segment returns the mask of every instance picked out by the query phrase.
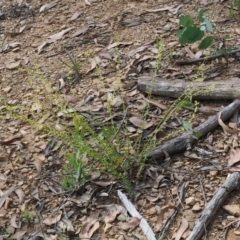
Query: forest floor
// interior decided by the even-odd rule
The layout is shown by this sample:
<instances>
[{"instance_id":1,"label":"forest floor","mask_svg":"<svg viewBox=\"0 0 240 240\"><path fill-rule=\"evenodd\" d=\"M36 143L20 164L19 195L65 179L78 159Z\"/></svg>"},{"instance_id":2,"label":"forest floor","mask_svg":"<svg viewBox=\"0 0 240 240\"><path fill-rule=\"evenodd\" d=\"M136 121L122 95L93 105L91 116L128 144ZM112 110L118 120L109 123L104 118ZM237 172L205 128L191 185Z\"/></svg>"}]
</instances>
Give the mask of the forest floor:
<instances>
[{"instance_id":1,"label":"forest floor","mask_svg":"<svg viewBox=\"0 0 240 240\"><path fill-rule=\"evenodd\" d=\"M0 239L147 239L139 226L139 219L131 217L118 197L117 190L124 192L153 230L157 240L162 227L175 207L179 197L179 189L185 192L184 198L163 239L187 239L198 217L229 174L228 165L231 149L239 147L238 134L228 135L219 127L199 141L191 151L173 155L169 164L163 159L146 162L141 179L135 180L133 170L130 181L135 182L133 198L113 176L103 176L101 171L94 173L81 190L70 193L62 189L60 177L63 173L62 166L66 161L65 157L66 149L61 139L54 139L49 133L38 130L32 125L14 118L6 109L6 105L21 107L20 114L37 122L52 119L52 127L61 132L63 124L72 124L70 119L63 119L55 109L56 105L48 97L53 87L65 102L85 117L96 117L104 123L111 121L106 114L106 95L112 97L113 121L126 121L125 132L133 139L139 132L139 122L135 119L140 119L147 101L143 94L137 90L137 78L143 75L153 75L157 62L156 57L159 52L157 45L160 41L163 47L157 76L165 80L182 79L191 81L195 77L201 63L179 66L174 63L178 60L199 58L202 54L195 45L181 46L175 36L179 28L178 21L183 14L195 17L200 9L205 9L206 15L214 25L212 53L222 47L224 35L230 35L226 45L234 49L240 48L240 16L236 10L234 17L229 14L230 1L218 0L175 0L145 0L141 1L113 0L61 0L52 2L45 0L13 0L0 2L0 195ZM235 190L219 210L210 226L206 226L205 239L213 240L222 239L234 240L240 238L239 220L240 212L240 190ZM240 76L239 55L229 55L227 66L225 57L206 62L203 68L204 76L198 76L198 81L227 81L232 78ZM175 99L152 95L148 121L149 127L143 130L144 135L161 118ZM183 121L188 119L192 114L191 110L184 109L170 119L164 131L170 131L180 128ZM232 101L206 100L198 103L209 112L218 111ZM195 127L207 120L209 116L203 113L197 113L191 124ZM71 64L71 58L80 64L79 75L65 64ZM121 107L124 100L130 112L125 115ZM123 91L118 97L115 89L120 84ZM87 100L91 99L87 105L80 104ZM50 109L46 116L45 106ZM52 142L56 145L49 150ZM185 187L181 188L183 182Z\"/></svg>"}]
</instances>

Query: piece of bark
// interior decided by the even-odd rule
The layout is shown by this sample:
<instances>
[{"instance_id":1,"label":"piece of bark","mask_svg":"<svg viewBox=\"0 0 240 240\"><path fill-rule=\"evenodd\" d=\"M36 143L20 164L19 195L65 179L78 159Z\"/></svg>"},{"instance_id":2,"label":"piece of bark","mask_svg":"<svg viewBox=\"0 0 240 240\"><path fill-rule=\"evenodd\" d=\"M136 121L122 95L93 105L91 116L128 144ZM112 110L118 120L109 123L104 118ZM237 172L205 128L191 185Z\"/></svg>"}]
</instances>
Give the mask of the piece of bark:
<instances>
[{"instance_id":1,"label":"piece of bark","mask_svg":"<svg viewBox=\"0 0 240 240\"><path fill-rule=\"evenodd\" d=\"M148 158L159 159L165 156L164 151L168 153L169 155L180 152L186 150L186 146L189 144L192 146L197 140L193 138L190 134L186 133L184 133L184 134L180 136L170 140L158 146L154 149L148 154ZM218 126L218 114L215 114L217 115L211 117L206 121L202 124L192 130L196 133L201 132L203 137L205 135L214 129ZM222 121L225 121L231 117L240 106L240 100L236 100L224 108L221 112L221 117Z\"/></svg>"},{"instance_id":2,"label":"piece of bark","mask_svg":"<svg viewBox=\"0 0 240 240\"><path fill-rule=\"evenodd\" d=\"M188 240L197 240L202 239L202 238L209 223L212 222L213 217L214 217L219 209L223 204L231 192L239 186L240 182L240 172L236 172L229 175L223 184L218 190L202 213L201 214L200 218L196 221L193 229L190 235L187 239Z\"/></svg>"},{"instance_id":3,"label":"piece of bark","mask_svg":"<svg viewBox=\"0 0 240 240\"><path fill-rule=\"evenodd\" d=\"M156 240L155 235L153 231L147 222L140 214L136 209L132 203L128 200L125 194L124 194L119 190L117 190L117 192L118 196L124 205L127 210L131 215L132 217L136 217L141 220L140 221L139 227L141 228L143 232L146 236L148 240Z\"/></svg>"},{"instance_id":4,"label":"piece of bark","mask_svg":"<svg viewBox=\"0 0 240 240\"><path fill-rule=\"evenodd\" d=\"M157 78L153 81L151 77L147 76L143 76L138 78L138 84L137 86L140 91L147 93L151 92L151 94L161 96L177 98L184 94L184 91L188 88L195 88L195 92L199 93L195 96L192 97L195 99L215 99L217 100L230 99L232 100L240 98L240 78L232 78L228 80L221 81L192 82L184 80L175 80L163 79ZM214 90L202 94L201 90L207 89L212 86L214 86Z\"/></svg>"}]
</instances>

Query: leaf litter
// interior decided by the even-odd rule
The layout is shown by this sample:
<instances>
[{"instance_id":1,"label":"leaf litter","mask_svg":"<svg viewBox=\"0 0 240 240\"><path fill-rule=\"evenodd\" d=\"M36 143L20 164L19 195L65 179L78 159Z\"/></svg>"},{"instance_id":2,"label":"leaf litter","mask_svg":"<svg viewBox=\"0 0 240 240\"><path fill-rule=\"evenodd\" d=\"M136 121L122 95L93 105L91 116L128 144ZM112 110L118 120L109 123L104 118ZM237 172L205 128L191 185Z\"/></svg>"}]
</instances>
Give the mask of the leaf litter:
<instances>
[{"instance_id":1,"label":"leaf litter","mask_svg":"<svg viewBox=\"0 0 240 240\"><path fill-rule=\"evenodd\" d=\"M161 70L156 74L170 81L174 78L185 78L190 79L195 75L196 66L177 67L172 61L168 67L168 59L177 59L182 56L196 58L201 57L202 53L192 46L180 47L176 41L175 34L178 28L179 13L195 14L191 6L178 1L172 5L156 4L145 1L139 2L130 1L122 3L107 1L102 2L94 1L71 2L67 1L55 1L43 4L33 0L31 4L35 10L34 23L28 14L24 23L20 16L16 19L20 24L14 29L8 29L14 24L11 18L0 22L6 29L4 46L0 48L3 54L1 61L2 76L3 80L0 84L1 94L7 97L11 104L21 103L32 109L34 118L44 110L43 106L37 103L28 102L28 98L34 91L27 83L26 75L18 69L25 65L37 64L45 71L53 86L57 86L59 93L66 98L69 105L69 111L74 108L90 117L97 115L106 125L109 120L104 119L106 99L101 97L97 71L101 69L104 83L109 85L108 94L111 105L119 113L112 115L113 120L124 117L120 110L126 100L113 87L119 84L116 76L119 71L116 67L116 58L122 75L122 83L126 86L125 95L128 99L127 123L126 128L133 138L141 130L150 130L161 118L172 102L168 99L151 98L143 97L135 88L137 79L141 74L152 75L156 61L157 48L156 43L160 36L164 39L166 48L171 54L163 54ZM33 233L21 220L20 210L24 205L31 212L36 206L42 206L38 212L44 216L44 220L35 222L46 225L38 234L47 239L56 239L55 226L64 233L90 238L95 236L118 239L123 236L127 239L127 235L144 238L144 233L139 227L140 218L130 216L125 207L120 204L115 190L121 189L118 182L108 179L92 179L83 189L79 189L79 196L71 195L72 199L68 201L69 193L64 193L56 179L63 163L60 150L62 147L47 150L47 154L42 155L49 141L47 134L40 135L39 131L33 131L25 124L19 124L9 116L6 121L1 121L1 134L0 141L1 161L0 184L1 188L0 201L1 226L11 226L15 229L10 238L20 239ZM164 207L171 197L173 203L172 208L177 204L179 179L185 179L189 182L187 194L195 196L195 200L199 206L203 206L203 194L198 179L202 179L208 201L223 181L227 171L239 171L237 165L239 161L238 130L231 125L227 126L219 117L219 123L227 134L218 131L212 133L212 140L206 143L204 138L201 144L201 151L195 149L189 154L178 156L168 156L170 160L165 167L158 163L147 163L157 168L146 175L133 200L135 207L147 221L157 235L167 219L166 211L164 215ZM59 54L64 57L63 49L76 52L77 60L83 64L81 70L85 77L75 86L75 92L64 92L68 87L68 79L63 77L67 70L58 61ZM170 227L169 234L177 239L187 239L187 231L197 217L192 206L186 206L183 201L184 208L180 210L184 217L176 215L178 225ZM200 108L198 118L191 124L196 125L218 112L222 103L204 102ZM220 229L230 222L222 215L223 222L216 220L217 224L212 226L213 235L208 239L215 239ZM214 3L207 3L202 2L199 7L205 6L216 9L226 14L220 18L228 19L228 15L225 11L225 6ZM130 14L124 26L119 21L126 10L136 14ZM186 109L177 116L182 122L192 109ZM150 113L145 120L140 117L147 105L150 105ZM169 129L178 129L172 120L163 130L164 135ZM52 115L42 114L39 123L47 122ZM9 157L11 144L18 146L10 160ZM61 121L53 126L61 131L66 123ZM93 92L95 97L89 102L84 102ZM24 5L24 1L18 1L18 10ZM64 112L55 114L64 120ZM220 14L212 17L217 23ZM93 52L90 57L86 57L86 51ZM6 3L9 14L12 7ZM238 69L233 60L231 67ZM235 138L229 138L229 134L237 135ZM212 154L202 154L209 149ZM209 63L210 69L217 63ZM49 213L55 208L55 216ZM107 205L97 211L102 204ZM30 42L23 41L26 36ZM212 76L217 79L223 75ZM107 8L107 12L98 10ZM224 32L225 27L219 24ZM48 92L54 92L49 87ZM0 111L4 111L3 105ZM26 24L30 23L30 28Z\"/></svg>"}]
</instances>

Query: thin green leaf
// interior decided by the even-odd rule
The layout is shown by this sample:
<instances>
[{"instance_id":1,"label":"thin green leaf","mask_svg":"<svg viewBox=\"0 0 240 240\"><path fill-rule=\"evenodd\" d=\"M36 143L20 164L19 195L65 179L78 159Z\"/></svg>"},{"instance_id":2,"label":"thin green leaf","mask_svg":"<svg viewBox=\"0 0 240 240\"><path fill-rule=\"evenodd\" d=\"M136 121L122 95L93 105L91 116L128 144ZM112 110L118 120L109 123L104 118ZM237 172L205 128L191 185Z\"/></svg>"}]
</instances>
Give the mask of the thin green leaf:
<instances>
[{"instance_id":1,"label":"thin green leaf","mask_svg":"<svg viewBox=\"0 0 240 240\"><path fill-rule=\"evenodd\" d=\"M200 49L205 49L209 47L213 42L213 37L212 36L208 36L202 40L198 47Z\"/></svg>"},{"instance_id":2,"label":"thin green leaf","mask_svg":"<svg viewBox=\"0 0 240 240\"><path fill-rule=\"evenodd\" d=\"M183 121L183 127L187 133L188 133L192 135L193 134L193 130L191 124L189 122L185 121Z\"/></svg>"},{"instance_id":3,"label":"thin green leaf","mask_svg":"<svg viewBox=\"0 0 240 240\"><path fill-rule=\"evenodd\" d=\"M192 137L198 140L199 139L202 137L202 133L200 132L196 133L194 133L193 132Z\"/></svg>"},{"instance_id":4,"label":"thin green leaf","mask_svg":"<svg viewBox=\"0 0 240 240\"><path fill-rule=\"evenodd\" d=\"M192 22L191 16L187 15L186 15L184 16L183 16L180 18L179 25L185 27L189 27L193 25L193 20Z\"/></svg>"},{"instance_id":5,"label":"thin green leaf","mask_svg":"<svg viewBox=\"0 0 240 240\"><path fill-rule=\"evenodd\" d=\"M204 17L203 16L205 12L203 9L201 9L198 14L198 18L199 22L203 22L204 21Z\"/></svg>"}]
</instances>

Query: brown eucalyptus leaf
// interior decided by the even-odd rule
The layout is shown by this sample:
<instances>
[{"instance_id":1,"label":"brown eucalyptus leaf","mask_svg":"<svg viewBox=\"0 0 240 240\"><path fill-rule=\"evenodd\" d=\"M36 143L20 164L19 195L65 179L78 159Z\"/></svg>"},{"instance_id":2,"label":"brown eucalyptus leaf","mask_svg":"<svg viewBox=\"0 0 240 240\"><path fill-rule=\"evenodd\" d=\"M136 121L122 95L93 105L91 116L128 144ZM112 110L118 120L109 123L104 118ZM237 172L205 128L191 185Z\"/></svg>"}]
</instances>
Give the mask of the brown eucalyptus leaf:
<instances>
[{"instance_id":1,"label":"brown eucalyptus leaf","mask_svg":"<svg viewBox=\"0 0 240 240\"><path fill-rule=\"evenodd\" d=\"M60 220L62 215L62 211L60 210L59 210L54 214L53 215L53 216L46 217L43 221L44 224L49 226L53 224L55 224Z\"/></svg>"},{"instance_id":2,"label":"brown eucalyptus leaf","mask_svg":"<svg viewBox=\"0 0 240 240\"><path fill-rule=\"evenodd\" d=\"M88 238L91 238L94 233L100 226L100 225L99 221L97 221L90 230L88 234Z\"/></svg>"},{"instance_id":3,"label":"brown eucalyptus leaf","mask_svg":"<svg viewBox=\"0 0 240 240\"><path fill-rule=\"evenodd\" d=\"M78 12L75 12L72 16L69 21L71 21L69 22L73 21L79 17L82 12L76 11Z\"/></svg>"},{"instance_id":4,"label":"brown eucalyptus leaf","mask_svg":"<svg viewBox=\"0 0 240 240\"><path fill-rule=\"evenodd\" d=\"M91 5L91 3L87 0L85 0L86 5Z\"/></svg>"},{"instance_id":5,"label":"brown eucalyptus leaf","mask_svg":"<svg viewBox=\"0 0 240 240\"><path fill-rule=\"evenodd\" d=\"M15 187L12 187L4 193L0 198L0 209L1 209L4 203L7 198L15 189Z\"/></svg>"},{"instance_id":6,"label":"brown eucalyptus leaf","mask_svg":"<svg viewBox=\"0 0 240 240\"><path fill-rule=\"evenodd\" d=\"M155 197L154 197L147 195L145 197L148 201L153 202L154 202L160 199L164 198L164 196L159 192L157 196Z\"/></svg>"},{"instance_id":7,"label":"brown eucalyptus leaf","mask_svg":"<svg viewBox=\"0 0 240 240\"><path fill-rule=\"evenodd\" d=\"M228 160L228 166L230 166L234 165L234 164L239 162L240 160L240 149L238 148L236 149L231 149L230 156Z\"/></svg>"},{"instance_id":8,"label":"brown eucalyptus leaf","mask_svg":"<svg viewBox=\"0 0 240 240\"><path fill-rule=\"evenodd\" d=\"M111 223L116 219L117 215L119 215L121 213L125 215L126 214L126 210L123 206L116 204L112 204L104 206L105 207L108 209L108 213L104 220L105 223Z\"/></svg>"},{"instance_id":9,"label":"brown eucalyptus leaf","mask_svg":"<svg viewBox=\"0 0 240 240\"><path fill-rule=\"evenodd\" d=\"M24 202L25 196L24 192L20 189L16 189L15 192L17 194L19 201L20 205L21 204Z\"/></svg>"},{"instance_id":10,"label":"brown eucalyptus leaf","mask_svg":"<svg viewBox=\"0 0 240 240\"><path fill-rule=\"evenodd\" d=\"M180 240L184 232L187 230L188 226L188 221L183 217L182 216L182 221L180 226L176 234L175 240Z\"/></svg>"},{"instance_id":11,"label":"brown eucalyptus leaf","mask_svg":"<svg viewBox=\"0 0 240 240\"><path fill-rule=\"evenodd\" d=\"M87 26L85 26L79 29L73 34L72 35L71 37L75 37L81 35L81 34L85 34L89 29L89 25Z\"/></svg>"},{"instance_id":12,"label":"brown eucalyptus leaf","mask_svg":"<svg viewBox=\"0 0 240 240\"><path fill-rule=\"evenodd\" d=\"M160 231L163 224L164 216L169 209L173 209L175 207L171 205L167 205L163 207L162 206L161 211L158 217L157 222L154 228L154 232L156 232Z\"/></svg>"},{"instance_id":13,"label":"brown eucalyptus leaf","mask_svg":"<svg viewBox=\"0 0 240 240\"><path fill-rule=\"evenodd\" d=\"M129 120L133 125L138 127L142 129L147 129L153 125L153 122L148 122L141 119L137 117L131 117Z\"/></svg>"},{"instance_id":14,"label":"brown eucalyptus leaf","mask_svg":"<svg viewBox=\"0 0 240 240\"><path fill-rule=\"evenodd\" d=\"M24 236L26 232L27 231L21 230L17 231L14 235L11 236L12 239L21 240Z\"/></svg>"},{"instance_id":15,"label":"brown eucalyptus leaf","mask_svg":"<svg viewBox=\"0 0 240 240\"><path fill-rule=\"evenodd\" d=\"M62 30L62 31L50 36L49 36L47 41L48 43L52 43L60 39L67 33L73 29L75 28L72 27L70 28L66 28L68 29Z\"/></svg>"},{"instance_id":16,"label":"brown eucalyptus leaf","mask_svg":"<svg viewBox=\"0 0 240 240\"><path fill-rule=\"evenodd\" d=\"M80 101L80 98L78 96L70 95L64 95L65 100L70 103L76 103Z\"/></svg>"},{"instance_id":17,"label":"brown eucalyptus leaf","mask_svg":"<svg viewBox=\"0 0 240 240\"><path fill-rule=\"evenodd\" d=\"M59 79L59 84L58 89L60 90L65 87L66 84L65 83L64 79L62 78Z\"/></svg>"},{"instance_id":18,"label":"brown eucalyptus leaf","mask_svg":"<svg viewBox=\"0 0 240 240\"><path fill-rule=\"evenodd\" d=\"M169 107L163 104L158 101L151 100L144 97L143 98L144 100L149 103L158 107L163 110L169 109L167 108Z\"/></svg>"},{"instance_id":19,"label":"brown eucalyptus leaf","mask_svg":"<svg viewBox=\"0 0 240 240\"><path fill-rule=\"evenodd\" d=\"M42 164L38 161L34 161L33 163L36 168L37 171L40 175L42 168Z\"/></svg>"},{"instance_id":20,"label":"brown eucalyptus leaf","mask_svg":"<svg viewBox=\"0 0 240 240\"><path fill-rule=\"evenodd\" d=\"M12 227L16 228L20 228L19 227L16 223L16 219L17 215L15 214L13 214L10 221Z\"/></svg>"},{"instance_id":21,"label":"brown eucalyptus leaf","mask_svg":"<svg viewBox=\"0 0 240 240\"><path fill-rule=\"evenodd\" d=\"M21 63L21 61L17 61L17 62L8 63L6 64L6 68L8 68L10 70L16 69L16 68L20 67Z\"/></svg>"},{"instance_id":22,"label":"brown eucalyptus leaf","mask_svg":"<svg viewBox=\"0 0 240 240\"><path fill-rule=\"evenodd\" d=\"M58 1L59 0L55 0L57 1L54 1L50 3L46 4L42 6L41 7L39 11L41 13L46 11L47 10L52 8L57 5Z\"/></svg>"},{"instance_id":23,"label":"brown eucalyptus leaf","mask_svg":"<svg viewBox=\"0 0 240 240\"><path fill-rule=\"evenodd\" d=\"M238 133L239 131L239 130L235 128L236 129L232 129L226 125L225 125L221 119L221 111L218 116L218 122L221 127L222 127L225 134L227 133L232 134Z\"/></svg>"},{"instance_id":24,"label":"brown eucalyptus leaf","mask_svg":"<svg viewBox=\"0 0 240 240\"><path fill-rule=\"evenodd\" d=\"M81 228L81 231L79 235L80 239L90 239L90 233L91 235L93 231L91 229L92 227L94 231L97 227L99 227L97 224L95 227L95 223L99 221L97 219L101 211L100 210L96 211L95 211L91 213L91 214L86 220L83 224Z\"/></svg>"},{"instance_id":25,"label":"brown eucalyptus leaf","mask_svg":"<svg viewBox=\"0 0 240 240\"><path fill-rule=\"evenodd\" d=\"M121 229L126 230L134 228L138 226L141 220L140 219L136 217L132 217L129 222L125 222L121 223L118 224Z\"/></svg>"},{"instance_id":26,"label":"brown eucalyptus leaf","mask_svg":"<svg viewBox=\"0 0 240 240\"><path fill-rule=\"evenodd\" d=\"M111 181L107 181L101 180L103 181L97 180L92 180L91 182L99 186L106 187L110 185L112 185L116 183L116 181L113 181L109 180Z\"/></svg>"}]
</instances>

